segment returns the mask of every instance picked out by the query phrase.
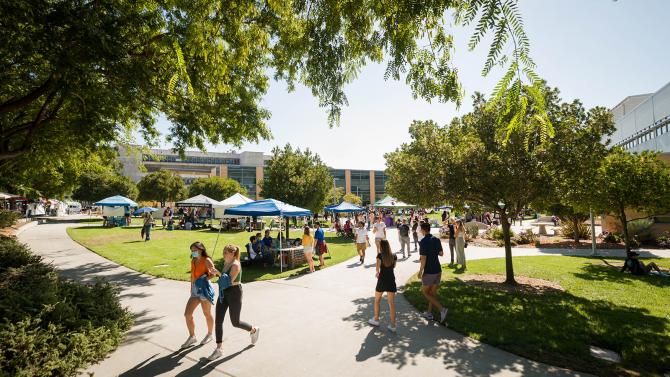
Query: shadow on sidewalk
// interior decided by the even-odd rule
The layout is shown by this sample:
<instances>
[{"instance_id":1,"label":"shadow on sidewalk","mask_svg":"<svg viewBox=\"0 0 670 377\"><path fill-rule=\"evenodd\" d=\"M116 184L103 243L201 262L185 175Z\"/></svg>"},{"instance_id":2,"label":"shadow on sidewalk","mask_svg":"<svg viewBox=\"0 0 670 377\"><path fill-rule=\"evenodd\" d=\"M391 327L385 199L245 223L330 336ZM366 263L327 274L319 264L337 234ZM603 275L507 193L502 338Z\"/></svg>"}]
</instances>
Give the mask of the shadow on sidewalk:
<instances>
[{"instance_id":1,"label":"shadow on sidewalk","mask_svg":"<svg viewBox=\"0 0 670 377\"><path fill-rule=\"evenodd\" d=\"M127 270L122 267L112 263L86 263L73 268L59 268L59 273L65 277L79 282L88 283L94 283L96 279L100 278L113 284L123 289L133 287L146 287L154 284L154 279L138 272Z\"/></svg>"},{"instance_id":2,"label":"shadow on sidewalk","mask_svg":"<svg viewBox=\"0 0 670 377\"><path fill-rule=\"evenodd\" d=\"M154 355L136 365L119 375L121 377L135 377L154 376L162 374L167 374L177 368L183 363L182 359L186 358L190 352L197 350L203 346L198 345L198 346L178 350L162 357L157 357L159 354Z\"/></svg>"}]
</instances>

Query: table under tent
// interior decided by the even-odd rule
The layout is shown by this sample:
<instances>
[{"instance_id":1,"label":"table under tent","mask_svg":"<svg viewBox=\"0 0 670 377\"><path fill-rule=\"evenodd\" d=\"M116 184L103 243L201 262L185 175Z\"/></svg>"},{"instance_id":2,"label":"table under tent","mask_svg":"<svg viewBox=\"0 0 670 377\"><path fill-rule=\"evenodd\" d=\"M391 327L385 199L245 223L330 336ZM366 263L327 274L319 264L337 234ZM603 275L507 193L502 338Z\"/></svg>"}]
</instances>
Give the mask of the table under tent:
<instances>
[{"instance_id":1,"label":"table under tent","mask_svg":"<svg viewBox=\"0 0 670 377\"><path fill-rule=\"evenodd\" d=\"M213 206L220 202L201 194L188 199L176 203L176 207L180 209L177 212L177 216L180 220L179 227L186 230L195 229L206 226L206 221L213 219Z\"/></svg>"},{"instance_id":2,"label":"table under tent","mask_svg":"<svg viewBox=\"0 0 670 377\"><path fill-rule=\"evenodd\" d=\"M128 226L132 207L138 207L138 204L134 201L128 198L118 195L103 199L93 204L93 205L102 207L102 213L104 221L102 226Z\"/></svg>"}]
</instances>

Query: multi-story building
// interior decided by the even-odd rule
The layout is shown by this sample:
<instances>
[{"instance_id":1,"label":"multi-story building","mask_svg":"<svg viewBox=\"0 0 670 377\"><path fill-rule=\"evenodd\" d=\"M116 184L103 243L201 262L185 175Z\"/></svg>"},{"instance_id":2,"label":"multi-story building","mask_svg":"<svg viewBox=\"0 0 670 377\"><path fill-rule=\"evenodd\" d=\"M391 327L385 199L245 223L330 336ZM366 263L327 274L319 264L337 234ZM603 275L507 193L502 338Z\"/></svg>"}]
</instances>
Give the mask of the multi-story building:
<instances>
[{"instance_id":1,"label":"multi-story building","mask_svg":"<svg viewBox=\"0 0 670 377\"><path fill-rule=\"evenodd\" d=\"M616 126L616 130L612 137L613 144L620 146L629 151L636 152L647 150L660 152L662 160L670 161L670 82L654 93L629 96L615 106L612 110Z\"/></svg>"},{"instance_id":2,"label":"multi-story building","mask_svg":"<svg viewBox=\"0 0 670 377\"><path fill-rule=\"evenodd\" d=\"M123 166L123 174L138 182L145 174L161 169L173 171L184 179L185 184L190 184L195 178L217 176L236 180L247 189L250 197L260 198L260 184L263 179L266 166L271 157L260 152L231 152L227 153L211 152L186 151L183 158L171 150L161 149L129 148L119 147L120 160ZM364 205L384 197L386 177L384 171L368 170L338 169L330 168L329 170L334 179L335 186L343 189L344 193L352 193L362 198Z\"/></svg>"}]
</instances>

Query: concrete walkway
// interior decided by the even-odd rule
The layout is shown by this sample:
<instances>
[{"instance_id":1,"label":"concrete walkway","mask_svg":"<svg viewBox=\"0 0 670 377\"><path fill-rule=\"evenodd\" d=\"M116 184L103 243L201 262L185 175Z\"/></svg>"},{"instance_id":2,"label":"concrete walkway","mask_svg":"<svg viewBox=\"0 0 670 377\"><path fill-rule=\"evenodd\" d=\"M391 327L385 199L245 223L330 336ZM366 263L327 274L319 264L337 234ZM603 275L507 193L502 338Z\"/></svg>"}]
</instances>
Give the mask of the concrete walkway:
<instances>
[{"instance_id":1,"label":"concrete walkway","mask_svg":"<svg viewBox=\"0 0 670 377\"><path fill-rule=\"evenodd\" d=\"M156 278L138 273L109 261L75 243L66 235L66 227L73 224L42 224L26 229L18 238L60 269L64 275L80 281L91 281L98 277L104 277L120 286L123 304L128 306L135 316L135 324L120 347L109 357L86 371L97 376L192 376L215 375L240 376L429 376L519 376L580 375L569 371L534 362L467 338L442 326L420 319L414 308L400 294L397 299L398 331L395 336L384 330L388 315L386 303L382 301L382 329L373 329L366 323L372 314L372 299L375 283L373 256L375 251L370 252L364 266L354 259L316 273L287 279L245 284L242 319L262 328L259 341L255 346L250 346L248 333L232 328L228 318L224 324L224 357L212 363L204 360L214 348L214 343L181 351L178 346L188 337L182 314L189 292L188 283ZM418 253L413 253L410 258L400 261L396 270L397 280L400 286L418 269ZM471 247L466 250L469 259L500 257L503 250ZM561 254L567 250L514 249L515 255ZM197 334L199 339L205 336L204 317L196 311ZM389 237L396 250L398 245L396 231L390 230ZM579 250L587 255L589 250Z\"/></svg>"}]
</instances>

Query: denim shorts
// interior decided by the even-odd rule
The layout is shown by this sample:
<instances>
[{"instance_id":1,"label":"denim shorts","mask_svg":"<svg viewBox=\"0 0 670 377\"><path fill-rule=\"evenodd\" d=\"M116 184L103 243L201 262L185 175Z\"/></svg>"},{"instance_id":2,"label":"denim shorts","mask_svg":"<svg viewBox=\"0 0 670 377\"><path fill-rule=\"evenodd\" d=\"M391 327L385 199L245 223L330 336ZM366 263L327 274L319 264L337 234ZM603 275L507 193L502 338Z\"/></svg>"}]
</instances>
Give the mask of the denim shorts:
<instances>
[{"instance_id":1,"label":"denim shorts","mask_svg":"<svg viewBox=\"0 0 670 377\"><path fill-rule=\"evenodd\" d=\"M196 298L202 300L208 301L208 298L201 294L198 294L198 290L194 283L191 287L190 299L191 298Z\"/></svg>"}]
</instances>

